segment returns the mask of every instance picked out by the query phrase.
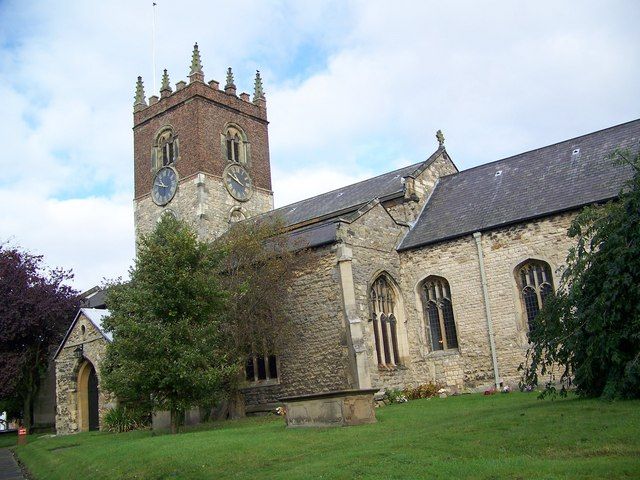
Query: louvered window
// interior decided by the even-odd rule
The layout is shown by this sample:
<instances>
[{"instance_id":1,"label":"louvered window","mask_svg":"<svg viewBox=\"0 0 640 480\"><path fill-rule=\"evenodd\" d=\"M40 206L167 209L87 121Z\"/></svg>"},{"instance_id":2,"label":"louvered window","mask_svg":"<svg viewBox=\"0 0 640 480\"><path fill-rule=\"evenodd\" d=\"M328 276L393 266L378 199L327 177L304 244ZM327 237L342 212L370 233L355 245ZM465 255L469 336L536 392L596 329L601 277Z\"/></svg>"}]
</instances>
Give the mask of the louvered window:
<instances>
[{"instance_id":1,"label":"louvered window","mask_svg":"<svg viewBox=\"0 0 640 480\"><path fill-rule=\"evenodd\" d=\"M158 135L155 142L152 155L152 166L154 169L158 169L164 166L172 165L177 162L179 155L178 140L171 127L165 127Z\"/></svg>"}]
</instances>

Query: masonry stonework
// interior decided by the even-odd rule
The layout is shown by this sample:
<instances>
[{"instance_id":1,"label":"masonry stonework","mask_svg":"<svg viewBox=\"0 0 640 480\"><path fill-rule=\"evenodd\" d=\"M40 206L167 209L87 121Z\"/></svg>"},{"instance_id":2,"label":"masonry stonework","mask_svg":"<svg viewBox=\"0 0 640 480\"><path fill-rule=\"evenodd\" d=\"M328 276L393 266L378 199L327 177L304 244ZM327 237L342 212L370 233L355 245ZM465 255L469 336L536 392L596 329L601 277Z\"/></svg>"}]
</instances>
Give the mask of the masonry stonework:
<instances>
[{"instance_id":1,"label":"masonry stonework","mask_svg":"<svg viewBox=\"0 0 640 480\"><path fill-rule=\"evenodd\" d=\"M243 391L247 405L270 404L277 403L279 397L307 394L352 388L354 381L349 365L349 353L345 320L341 304L341 294L338 282L338 271L334 245L315 249L310 252L310 259L305 269L296 273L295 280L285 300L287 314L294 326L293 333L289 343L279 355L279 380L277 384L267 383L247 384Z\"/></svg>"},{"instance_id":2,"label":"masonry stonework","mask_svg":"<svg viewBox=\"0 0 640 480\"><path fill-rule=\"evenodd\" d=\"M401 252L402 290L414 298L406 304L409 327L416 335L418 350L414 362L419 364L425 362L429 365L430 375L414 369L413 382L431 381L456 388L478 388L494 384L493 372L477 251L473 237L469 235L452 241L440 243L413 250ZM560 269L573 242L565 233L575 213L567 213L542 219L495 230L482 235L482 249L484 258L490 306L500 377L498 381L515 384L519 378L518 367L524 360L527 347L527 327L515 274L516 266L529 259L538 259L549 263L554 274L554 286L558 285ZM432 275L443 277L449 282L459 343L459 349L429 352L428 331L420 293L422 281Z\"/></svg>"},{"instance_id":3,"label":"masonry stonework","mask_svg":"<svg viewBox=\"0 0 640 480\"><path fill-rule=\"evenodd\" d=\"M98 381L98 405L100 424L102 428L104 414L116 405L116 400L115 396L101 387L102 382L100 369L106 353L107 341L86 316L81 313L75 325L58 354L55 361L56 383L56 401L57 405L56 422L56 433L61 434L76 433L83 430L80 411L79 398L82 394L79 390L78 379L81 368L85 362L90 362L96 370ZM82 358L76 358L75 350L82 345ZM84 326L84 335L82 330Z\"/></svg>"}]
</instances>

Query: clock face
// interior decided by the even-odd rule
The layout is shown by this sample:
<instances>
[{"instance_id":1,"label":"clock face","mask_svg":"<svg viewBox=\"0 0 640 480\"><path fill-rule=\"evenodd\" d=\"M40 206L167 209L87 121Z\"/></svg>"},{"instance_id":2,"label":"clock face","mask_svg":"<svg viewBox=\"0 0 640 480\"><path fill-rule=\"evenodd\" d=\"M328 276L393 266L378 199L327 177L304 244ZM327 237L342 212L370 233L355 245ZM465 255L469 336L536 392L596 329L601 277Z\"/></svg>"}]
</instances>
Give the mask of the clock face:
<instances>
[{"instance_id":1,"label":"clock face","mask_svg":"<svg viewBox=\"0 0 640 480\"><path fill-rule=\"evenodd\" d=\"M165 205L171 201L176 192L178 184L177 172L171 167L163 167L155 174L154 181L152 188L152 198L155 203L160 206Z\"/></svg>"},{"instance_id":2,"label":"clock face","mask_svg":"<svg viewBox=\"0 0 640 480\"><path fill-rule=\"evenodd\" d=\"M248 201L253 192L252 181L247 171L240 164L232 164L225 169L224 176L224 182L228 191L236 200L243 201Z\"/></svg>"}]
</instances>

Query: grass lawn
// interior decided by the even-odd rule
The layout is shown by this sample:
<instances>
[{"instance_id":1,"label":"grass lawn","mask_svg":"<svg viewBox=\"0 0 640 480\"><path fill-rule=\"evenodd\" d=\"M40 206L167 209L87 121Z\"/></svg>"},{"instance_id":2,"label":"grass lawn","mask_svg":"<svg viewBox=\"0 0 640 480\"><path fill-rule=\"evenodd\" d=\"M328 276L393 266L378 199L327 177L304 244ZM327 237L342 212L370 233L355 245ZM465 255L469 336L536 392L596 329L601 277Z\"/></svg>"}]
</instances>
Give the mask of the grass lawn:
<instances>
[{"instance_id":1,"label":"grass lawn","mask_svg":"<svg viewBox=\"0 0 640 480\"><path fill-rule=\"evenodd\" d=\"M15 446L17 443L17 434L15 433L9 433L7 434L1 434L0 437L0 448L9 447Z\"/></svg>"},{"instance_id":2,"label":"grass lawn","mask_svg":"<svg viewBox=\"0 0 640 480\"><path fill-rule=\"evenodd\" d=\"M437 479L474 478L481 479L640 478L640 401L606 403L598 400L567 399L539 401L534 394L513 393L488 397L477 395L414 401L377 410L379 423L357 427L318 429L286 429L282 418L267 417L217 423L200 430L175 435L138 432L111 434L94 432L55 438L40 437L15 450L37 480L52 479L325 479Z\"/></svg>"}]
</instances>

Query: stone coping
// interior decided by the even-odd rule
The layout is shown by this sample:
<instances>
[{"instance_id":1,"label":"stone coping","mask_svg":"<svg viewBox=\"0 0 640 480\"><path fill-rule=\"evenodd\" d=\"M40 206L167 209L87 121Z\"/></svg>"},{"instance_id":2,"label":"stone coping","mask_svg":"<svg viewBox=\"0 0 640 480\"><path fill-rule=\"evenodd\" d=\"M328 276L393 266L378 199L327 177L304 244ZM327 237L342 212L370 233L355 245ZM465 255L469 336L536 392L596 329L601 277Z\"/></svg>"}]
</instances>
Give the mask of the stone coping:
<instances>
[{"instance_id":1,"label":"stone coping","mask_svg":"<svg viewBox=\"0 0 640 480\"><path fill-rule=\"evenodd\" d=\"M370 389L359 389L341 390L295 396L277 398L280 402L288 402L304 401L325 398L330 398L360 395L368 395L379 391L379 388L374 388Z\"/></svg>"}]
</instances>

